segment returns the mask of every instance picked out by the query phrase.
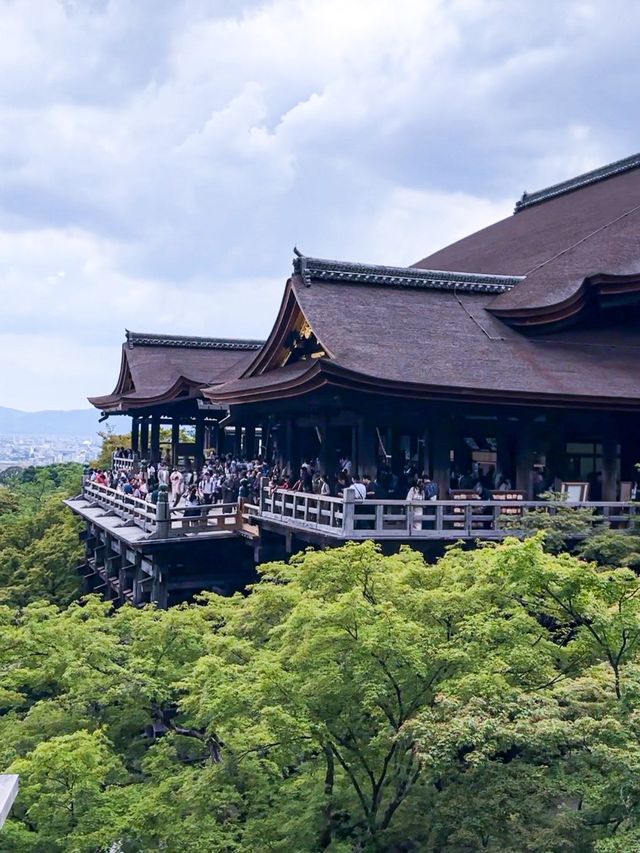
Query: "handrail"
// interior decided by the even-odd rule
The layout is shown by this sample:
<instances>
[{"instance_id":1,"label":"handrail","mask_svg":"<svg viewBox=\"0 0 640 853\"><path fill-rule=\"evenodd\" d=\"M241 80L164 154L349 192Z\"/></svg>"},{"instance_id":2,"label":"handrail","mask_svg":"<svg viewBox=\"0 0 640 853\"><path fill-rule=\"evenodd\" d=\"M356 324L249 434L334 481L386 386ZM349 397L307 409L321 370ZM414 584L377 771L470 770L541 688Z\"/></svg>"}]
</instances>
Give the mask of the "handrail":
<instances>
[{"instance_id":1,"label":"handrail","mask_svg":"<svg viewBox=\"0 0 640 853\"><path fill-rule=\"evenodd\" d=\"M191 506L172 507L167 504L156 504L87 479L83 484L82 497L97 504L109 512L113 512L128 522L132 522L148 533L161 537L201 531L233 531L250 525L250 516L259 514L259 507L244 502L242 509L238 503L220 503Z\"/></svg>"},{"instance_id":2,"label":"handrail","mask_svg":"<svg viewBox=\"0 0 640 853\"><path fill-rule=\"evenodd\" d=\"M518 519L533 513L557 514L562 509L588 510L592 515L586 516L592 526L610 524L620 529L630 528L640 516L635 503L606 501L597 502L498 500L493 499L412 501L391 499L356 500L354 489L346 489L342 498L280 489L271 490L263 479L258 506L245 501L189 506L170 507L165 501L156 505L87 479L83 486L83 496L159 538L202 532L220 531L224 532L243 531L249 535L257 533L256 520L263 519L293 529L314 530L337 539L476 538L494 539L518 534Z\"/></svg>"},{"instance_id":3,"label":"handrail","mask_svg":"<svg viewBox=\"0 0 640 853\"><path fill-rule=\"evenodd\" d=\"M499 500L492 499L411 501L392 499L355 499L354 489L346 489L343 498L332 497L281 489L270 490L263 487L260 515L291 527L310 528L343 538L417 538L460 537L497 538L506 535L517 535L516 519L532 512L555 514L563 508L590 510L593 514L592 524L612 523L619 527L630 527L636 516L636 505L629 502L600 501L596 502Z\"/></svg>"},{"instance_id":4,"label":"handrail","mask_svg":"<svg viewBox=\"0 0 640 853\"><path fill-rule=\"evenodd\" d=\"M139 467L139 462L138 455L134 453L132 456L124 456L114 453L112 456L112 466L114 471L128 471L137 472Z\"/></svg>"}]
</instances>

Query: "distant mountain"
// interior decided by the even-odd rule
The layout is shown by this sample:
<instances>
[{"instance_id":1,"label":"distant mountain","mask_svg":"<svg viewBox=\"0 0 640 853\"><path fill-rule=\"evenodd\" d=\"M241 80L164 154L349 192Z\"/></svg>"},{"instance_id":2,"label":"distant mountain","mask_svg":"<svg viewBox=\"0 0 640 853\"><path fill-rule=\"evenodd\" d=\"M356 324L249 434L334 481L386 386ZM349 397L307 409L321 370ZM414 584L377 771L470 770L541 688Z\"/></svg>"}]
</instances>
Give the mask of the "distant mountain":
<instances>
[{"instance_id":1,"label":"distant mountain","mask_svg":"<svg viewBox=\"0 0 640 853\"><path fill-rule=\"evenodd\" d=\"M25 412L0 406L0 435L53 436L60 436L79 437L89 439L95 437L99 429L105 426L99 424L99 413L92 409L70 410L66 411L56 410L33 412Z\"/></svg>"}]
</instances>

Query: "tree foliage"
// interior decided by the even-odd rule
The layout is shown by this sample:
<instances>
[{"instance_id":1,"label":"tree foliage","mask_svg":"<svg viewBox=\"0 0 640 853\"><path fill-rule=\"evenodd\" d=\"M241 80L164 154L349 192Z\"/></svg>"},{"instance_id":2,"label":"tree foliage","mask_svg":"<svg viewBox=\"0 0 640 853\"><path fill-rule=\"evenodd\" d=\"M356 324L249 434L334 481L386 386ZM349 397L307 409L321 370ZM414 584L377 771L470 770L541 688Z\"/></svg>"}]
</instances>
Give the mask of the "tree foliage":
<instances>
[{"instance_id":1,"label":"tree foliage","mask_svg":"<svg viewBox=\"0 0 640 853\"><path fill-rule=\"evenodd\" d=\"M12 476L5 485L0 486L0 602L17 605L24 605L37 599L59 604L67 604L79 595L80 587L76 567L83 553L78 539L78 522L62 504L62 498L79 492L81 466L72 464L26 469Z\"/></svg>"},{"instance_id":2,"label":"tree foliage","mask_svg":"<svg viewBox=\"0 0 640 853\"><path fill-rule=\"evenodd\" d=\"M300 851L434 851L450 853L469 851L595 851L609 853L634 849L640 835L640 720L637 709L640 692L640 581L627 569L604 570L565 554L546 554L538 537L467 551L453 547L433 566L408 548L386 557L371 542L298 555L288 563L268 564L250 595L225 599L208 593L200 602L163 611L125 607L113 612L94 596L63 609L43 602L0 608L0 766L21 773L22 791L3 835L3 851L96 851Z\"/></svg>"}]
</instances>

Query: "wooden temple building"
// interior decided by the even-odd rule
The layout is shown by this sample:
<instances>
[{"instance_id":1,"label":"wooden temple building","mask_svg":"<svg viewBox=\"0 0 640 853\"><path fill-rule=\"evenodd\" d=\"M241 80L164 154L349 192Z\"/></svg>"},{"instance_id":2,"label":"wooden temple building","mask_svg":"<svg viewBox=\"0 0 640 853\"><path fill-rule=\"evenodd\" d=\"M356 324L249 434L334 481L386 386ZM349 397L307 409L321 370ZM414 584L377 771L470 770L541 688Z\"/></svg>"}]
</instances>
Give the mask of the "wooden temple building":
<instances>
[{"instance_id":1,"label":"wooden temple building","mask_svg":"<svg viewBox=\"0 0 640 853\"><path fill-rule=\"evenodd\" d=\"M169 462L176 466L184 456L192 457L196 466L201 466L206 451L210 449L239 453L253 451L254 436L247 440L245 448L240 443L241 431L234 432L234 445L225 446L225 430L219 423L227 416L227 409L205 401L201 393L202 388L238 375L260 349L263 341L239 340L127 332L122 348L120 371L114 391L109 395L89 398L90 402L106 416L127 415L132 419L131 444L134 457L157 463L161 457L161 426L169 427L171 431ZM195 442L181 443L180 430L182 426L193 427Z\"/></svg>"},{"instance_id":2,"label":"wooden temple building","mask_svg":"<svg viewBox=\"0 0 640 853\"><path fill-rule=\"evenodd\" d=\"M195 424L199 459L208 446L219 446L222 428L233 430L237 447L250 455L260 433L262 454L295 472L303 460L318 460L322 470L333 474L340 458L350 458L354 472L374 474L382 461L398 471L406 465L428 473L438 486L438 504L450 498L455 475L478 469L507 481L525 502L534 499L534 482L557 488L562 484L586 483L585 499L610 505L627 505L640 456L638 417L640 410L640 154L522 197L511 216L404 268L310 258L297 252L272 331L265 343L127 334L117 386L112 395L90 399L103 413L133 416L133 442L141 456L157 454L159 425L172 424L172 460L180 458L179 424ZM274 530L274 505L256 508L255 524ZM447 527L445 505L428 533L433 539ZM307 510L297 527L308 532L314 527ZM368 536L384 539L377 521ZM479 525L468 523L467 534L473 536ZM351 525L342 538L354 538Z\"/></svg>"},{"instance_id":3,"label":"wooden temple building","mask_svg":"<svg viewBox=\"0 0 640 853\"><path fill-rule=\"evenodd\" d=\"M640 402L640 155L521 198L512 216L427 257L406 269L296 257L273 332L239 377L203 391L213 403L230 406L232 424L270 423L277 428L279 456L294 466L303 458L319 458L327 470L335 464L339 453L350 456L359 471L373 471L382 452L397 466L410 458L438 482L440 496L447 496L452 470L463 473L474 463L492 466L532 498L532 476L537 467L550 484L558 480L591 481L592 493L601 474L600 498L617 500L621 482L635 479L634 464L640 460L637 420Z\"/></svg>"}]
</instances>

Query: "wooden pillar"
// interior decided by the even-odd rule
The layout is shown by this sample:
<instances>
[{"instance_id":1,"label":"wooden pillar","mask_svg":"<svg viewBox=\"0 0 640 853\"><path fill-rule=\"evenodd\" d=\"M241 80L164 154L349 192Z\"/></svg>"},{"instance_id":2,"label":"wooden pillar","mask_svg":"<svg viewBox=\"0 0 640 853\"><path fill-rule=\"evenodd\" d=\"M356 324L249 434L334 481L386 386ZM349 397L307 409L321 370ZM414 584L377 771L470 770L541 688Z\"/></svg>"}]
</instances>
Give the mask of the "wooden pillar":
<instances>
[{"instance_id":1,"label":"wooden pillar","mask_svg":"<svg viewBox=\"0 0 640 853\"><path fill-rule=\"evenodd\" d=\"M174 417L172 421L171 430L171 463L172 467L176 467L178 464L180 435L180 422L178 418Z\"/></svg>"},{"instance_id":2,"label":"wooden pillar","mask_svg":"<svg viewBox=\"0 0 640 853\"><path fill-rule=\"evenodd\" d=\"M131 442L131 446L132 450L135 454L139 454L139 435L140 431L139 429L140 425L138 416L134 416L132 420Z\"/></svg>"},{"instance_id":3,"label":"wooden pillar","mask_svg":"<svg viewBox=\"0 0 640 853\"><path fill-rule=\"evenodd\" d=\"M445 500L449 497L451 470L451 420L443 418L438 423L434 423L430 430L430 446L432 457L432 478L438 487L438 500Z\"/></svg>"},{"instance_id":4,"label":"wooden pillar","mask_svg":"<svg viewBox=\"0 0 640 853\"><path fill-rule=\"evenodd\" d=\"M404 466L404 456L401 449L400 440L400 433L398 427L394 426L391 430L391 447L386 449L391 453L391 467L394 474L398 475L402 474Z\"/></svg>"},{"instance_id":5,"label":"wooden pillar","mask_svg":"<svg viewBox=\"0 0 640 853\"><path fill-rule=\"evenodd\" d=\"M210 446L213 450L216 455L220 455L220 435L221 431L217 421L211 424L210 441Z\"/></svg>"},{"instance_id":6,"label":"wooden pillar","mask_svg":"<svg viewBox=\"0 0 640 853\"><path fill-rule=\"evenodd\" d=\"M333 476L332 465L332 454L330 444L330 429L328 416L324 414L320 417L320 421L318 426L320 434L320 448L319 455L320 469L321 473L329 476Z\"/></svg>"},{"instance_id":7,"label":"wooden pillar","mask_svg":"<svg viewBox=\"0 0 640 853\"><path fill-rule=\"evenodd\" d=\"M362 417L358 419L357 432L357 461L353 460L357 470L361 475L368 474L372 477L376 477L377 465L374 439L375 435L374 429L369 421Z\"/></svg>"},{"instance_id":8,"label":"wooden pillar","mask_svg":"<svg viewBox=\"0 0 640 853\"><path fill-rule=\"evenodd\" d=\"M560 418L550 417L548 421L548 430L546 456L545 477L547 487L555 491L559 490L561 482L566 479L566 429L564 421Z\"/></svg>"},{"instance_id":9,"label":"wooden pillar","mask_svg":"<svg viewBox=\"0 0 640 853\"><path fill-rule=\"evenodd\" d=\"M196 417L195 434L195 444L194 453L195 457L194 462L194 467L199 470L204 464L204 418L200 415Z\"/></svg>"},{"instance_id":10,"label":"wooden pillar","mask_svg":"<svg viewBox=\"0 0 640 853\"><path fill-rule=\"evenodd\" d=\"M237 425L234 428L234 435L233 452L234 458L238 459L241 455L242 441L242 430L241 426Z\"/></svg>"},{"instance_id":11,"label":"wooden pillar","mask_svg":"<svg viewBox=\"0 0 640 853\"><path fill-rule=\"evenodd\" d=\"M602 499L605 501L616 501L618 496L617 469L617 442L614 434L607 434L603 440L602 488Z\"/></svg>"},{"instance_id":12,"label":"wooden pillar","mask_svg":"<svg viewBox=\"0 0 640 853\"><path fill-rule=\"evenodd\" d=\"M635 482L640 478L640 472L635 467L637 463L640 463L640 442L638 438L636 430L626 427L622 433L620 442L621 448L620 452L621 480Z\"/></svg>"},{"instance_id":13,"label":"wooden pillar","mask_svg":"<svg viewBox=\"0 0 640 853\"><path fill-rule=\"evenodd\" d=\"M227 431L226 427L219 425L219 434L218 438L219 446L219 453L222 455L226 455L227 452L229 452L229 435Z\"/></svg>"},{"instance_id":14,"label":"wooden pillar","mask_svg":"<svg viewBox=\"0 0 640 853\"><path fill-rule=\"evenodd\" d=\"M424 429L419 437L418 450L418 468L419 474L425 474L430 475L429 452L429 434L427 429Z\"/></svg>"},{"instance_id":15,"label":"wooden pillar","mask_svg":"<svg viewBox=\"0 0 640 853\"><path fill-rule=\"evenodd\" d=\"M168 605L168 567L159 563L158 558L155 558L153 562L153 571L151 587L151 602L155 604L162 609L166 609Z\"/></svg>"},{"instance_id":16,"label":"wooden pillar","mask_svg":"<svg viewBox=\"0 0 640 853\"><path fill-rule=\"evenodd\" d=\"M520 419L518 422L515 442L516 452L516 479L515 488L525 492L525 500L533 500L533 432L531 422L527 419Z\"/></svg>"},{"instance_id":17,"label":"wooden pillar","mask_svg":"<svg viewBox=\"0 0 640 853\"><path fill-rule=\"evenodd\" d=\"M157 414L151 417L151 438L150 442L151 444L150 451L152 460L157 463L160 458L160 418Z\"/></svg>"},{"instance_id":18,"label":"wooden pillar","mask_svg":"<svg viewBox=\"0 0 640 853\"><path fill-rule=\"evenodd\" d=\"M256 455L256 446L255 425L245 427L244 444L244 454L247 459L250 460L254 459Z\"/></svg>"},{"instance_id":19,"label":"wooden pillar","mask_svg":"<svg viewBox=\"0 0 640 853\"><path fill-rule=\"evenodd\" d=\"M509 422L499 422L496 428L496 435L497 449L496 458L496 488L499 487L501 479L509 479L514 489L515 487L515 474L513 462L513 435Z\"/></svg>"},{"instance_id":20,"label":"wooden pillar","mask_svg":"<svg viewBox=\"0 0 640 853\"><path fill-rule=\"evenodd\" d=\"M140 451L141 457L145 460L149 460L149 420L147 416L143 416L140 420L140 428L141 432L140 445Z\"/></svg>"},{"instance_id":21,"label":"wooden pillar","mask_svg":"<svg viewBox=\"0 0 640 853\"><path fill-rule=\"evenodd\" d=\"M293 436L294 426L292 418L287 418L285 424L284 446L283 446L281 451L282 455L282 467L288 470L292 475L296 473L293 469Z\"/></svg>"}]
</instances>

